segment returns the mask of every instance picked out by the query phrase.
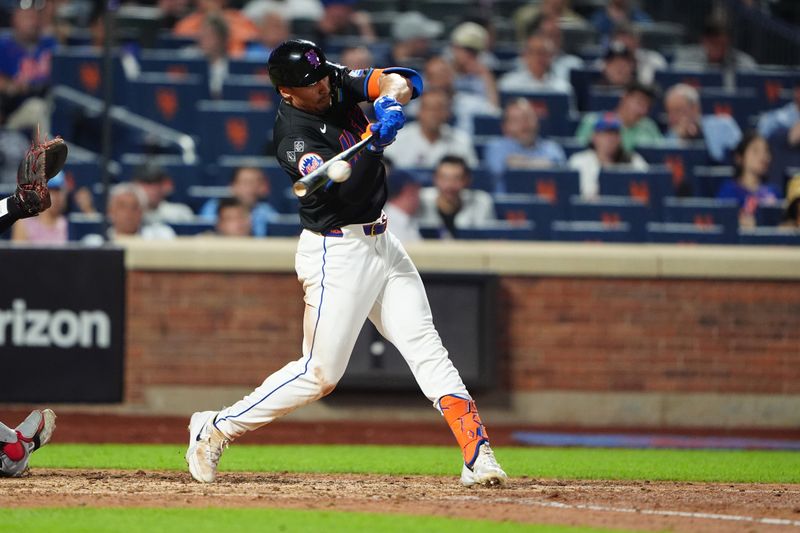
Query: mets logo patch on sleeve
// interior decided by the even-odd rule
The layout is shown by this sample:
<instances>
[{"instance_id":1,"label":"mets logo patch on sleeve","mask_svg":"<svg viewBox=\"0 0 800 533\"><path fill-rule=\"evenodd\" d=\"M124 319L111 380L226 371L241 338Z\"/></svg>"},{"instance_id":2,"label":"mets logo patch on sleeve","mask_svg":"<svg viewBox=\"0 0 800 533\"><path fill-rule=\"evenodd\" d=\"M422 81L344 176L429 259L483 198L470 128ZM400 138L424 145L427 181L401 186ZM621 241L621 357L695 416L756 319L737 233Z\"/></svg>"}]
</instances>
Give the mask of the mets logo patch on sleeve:
<instances>
[{"instance_id":1,"label":"mets logo patch on sleeve","mask_svg":"<svg viewBox=\"0 0 800 533\"><path fill-rule=\"evenodd\" d=\"M300 174L304 176L312 172L321 166L324 162L322 157L315 153L309 153L304 155L300 159L298 163L298 169Z\"/></svg>"}]
</instances>

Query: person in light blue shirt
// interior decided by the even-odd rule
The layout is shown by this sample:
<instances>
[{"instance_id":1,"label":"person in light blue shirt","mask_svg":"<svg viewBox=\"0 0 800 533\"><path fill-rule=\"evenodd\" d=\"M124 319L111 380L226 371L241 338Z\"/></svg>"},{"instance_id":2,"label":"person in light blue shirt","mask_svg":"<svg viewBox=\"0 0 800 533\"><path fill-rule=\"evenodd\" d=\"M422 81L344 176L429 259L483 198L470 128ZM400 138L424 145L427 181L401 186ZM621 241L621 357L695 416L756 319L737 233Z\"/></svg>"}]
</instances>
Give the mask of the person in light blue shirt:
<instances>
[{"instance_id":1,"label":"person in light blue shirt","mask_svg":"<svg viewBox=\"0 0 800 533\"><path fill-rule=\"evenodd\" d=\"M553 141L539 137L539 125L538 116L529 101L523 98L519 98L509 102L505 107L502 127L503 137L494 139L487 144L485 151L485 164L492 175L495 185L496 192L505 192L505 185L502 175L509 169L538 168L565 165L566 161L565 153L560 145Z\"/></svg>"},{"instance_id":2,"label":"person in light blue shirt","mask_svg":"<svg viewBox=\"0 0 800 533\"><path fill-rule=\"evenodd\" d=\"M771 135L780 129L789 131L800 123L800 78L795 83L793 94L793 101L784 106L765 113L759 118L757 127L760 135L765 138L769 139Z\"/></svg>"},{"instance_id":3,"label":"person in light blue shirt","mask_svg":"<svg viewBox=\"0 0 800 533\"><path fill-rule=\"evenodd\" d=\"M260 168L252 167L238 167L233 174L230 187L231 195L250 210L253 237L266 237L269 232L269 224L278 214L274 207L262 200L270 194L270 184L266 175ZM219 199L211 198L200 209L199 216L209 221L216 223L219 209Z\"/></svg>"},{"instance_id":4,"label":"person in light blue shirt","mask_svg":"<svg viewBox=\"0 0 800 533\"><path fill-rule=\"evenodd\" d=\"M742 132L738 125L733 118L727 115L701 115L700 98L698 91L690 85L681 83L673 86L666 93L664 103L668 126L667 139L677 143L684 141L704 140L709 157L715 163L728 163L732 151L742 139Z\"/></svg>"}]
</instances>

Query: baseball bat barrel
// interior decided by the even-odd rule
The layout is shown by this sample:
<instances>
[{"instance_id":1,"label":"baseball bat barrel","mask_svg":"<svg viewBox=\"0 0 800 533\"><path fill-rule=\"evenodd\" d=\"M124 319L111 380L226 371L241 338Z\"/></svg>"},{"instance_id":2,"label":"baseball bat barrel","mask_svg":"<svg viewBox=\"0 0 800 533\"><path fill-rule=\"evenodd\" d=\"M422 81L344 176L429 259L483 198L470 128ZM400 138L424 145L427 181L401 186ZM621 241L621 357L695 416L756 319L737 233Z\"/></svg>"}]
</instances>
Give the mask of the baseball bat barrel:
<instances>
[{"instance_id":1,"label":"baseball bat barrel","mask_svg":"<svg viewBox=\"0 0 800 533\"><path fill-rule=\"evenodd\" d=\"M328 169L334 162L343 160L348 161L363 150L373 140L373 135L371 134L353 146L338 154L310 173L294 183L293 187L293 191L296 196L301 198L312 193L326 184L329 180L327 173Z\"/></svg>"}]
</instances>

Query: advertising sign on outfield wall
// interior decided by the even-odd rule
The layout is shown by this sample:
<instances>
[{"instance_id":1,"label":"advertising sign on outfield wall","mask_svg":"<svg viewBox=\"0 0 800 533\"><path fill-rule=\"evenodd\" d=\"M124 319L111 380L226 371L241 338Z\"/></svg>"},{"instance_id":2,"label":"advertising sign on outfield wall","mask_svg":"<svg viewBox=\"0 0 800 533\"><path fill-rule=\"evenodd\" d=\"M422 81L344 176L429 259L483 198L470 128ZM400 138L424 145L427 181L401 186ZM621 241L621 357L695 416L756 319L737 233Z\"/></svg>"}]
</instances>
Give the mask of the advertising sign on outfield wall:
<instances>
[{"instance_id":1,"label":"advertising sign on outfield wall","mask_svg":"<svg viewBox=\"0 0 800 533\"><path fill-rule=\"evenodd\" d=\"M123 390L124 306L125 273L122 249L36 249L0 248L0 402L87 402L98 403L121 402Z\"/></svg>"}]
</instances>

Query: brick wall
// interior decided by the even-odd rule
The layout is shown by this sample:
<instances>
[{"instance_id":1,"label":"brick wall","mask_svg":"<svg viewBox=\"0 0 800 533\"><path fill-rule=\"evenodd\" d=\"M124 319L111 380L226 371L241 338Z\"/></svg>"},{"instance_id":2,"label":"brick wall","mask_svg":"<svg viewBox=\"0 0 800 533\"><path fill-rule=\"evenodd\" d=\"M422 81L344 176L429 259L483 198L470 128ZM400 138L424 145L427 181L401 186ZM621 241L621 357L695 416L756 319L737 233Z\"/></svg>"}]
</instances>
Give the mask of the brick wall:
<instances>
[{"instance_id":1,"label":"brick wall","mask_svg":"<svg viewBox=\"0 0 800 533\"><path fill-rule=\"evenodd\" d=\"M709 280L505 277L500 284L498 330L501 380L517 391L547 390L667 392L800 393L800 282L714 281ZM299 356L303 307L301 287L293 274L128 271L126 399L140 403L147 385L223 385L256 386L271 372Z\"/></svg>"}]
</instances>

